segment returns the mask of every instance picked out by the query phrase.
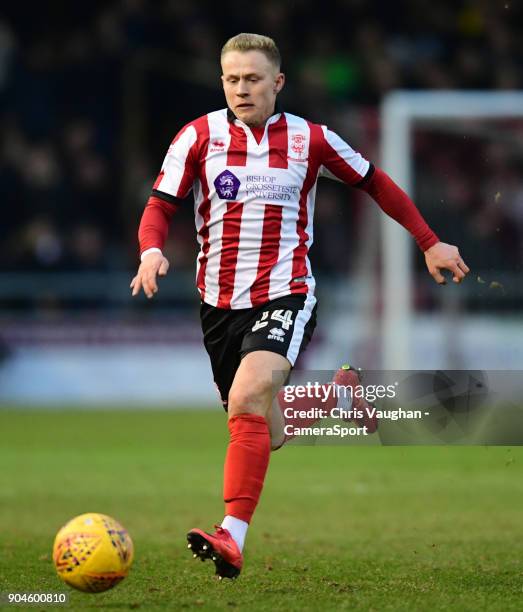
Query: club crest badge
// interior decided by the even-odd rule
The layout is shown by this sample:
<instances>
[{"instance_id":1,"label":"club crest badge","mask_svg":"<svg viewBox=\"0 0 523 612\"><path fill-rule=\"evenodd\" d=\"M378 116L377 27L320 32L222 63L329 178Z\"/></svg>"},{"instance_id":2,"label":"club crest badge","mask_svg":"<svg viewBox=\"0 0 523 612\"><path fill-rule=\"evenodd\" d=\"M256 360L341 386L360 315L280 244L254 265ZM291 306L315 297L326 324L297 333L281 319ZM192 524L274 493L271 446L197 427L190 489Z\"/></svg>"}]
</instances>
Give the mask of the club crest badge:
<instances>
[{"instance_id":1,"label":"club crest badge","mask_svg":"<svg viewBox=\"0 0 523 612\"><path fill-rule=\"evenodd\" d=\"M290 139L290 151L291 155L288 156L289 159L295 161L307 161L306 152L306 139L305 135L301 134L293 134Z\"/></svg>"}]
</instances>

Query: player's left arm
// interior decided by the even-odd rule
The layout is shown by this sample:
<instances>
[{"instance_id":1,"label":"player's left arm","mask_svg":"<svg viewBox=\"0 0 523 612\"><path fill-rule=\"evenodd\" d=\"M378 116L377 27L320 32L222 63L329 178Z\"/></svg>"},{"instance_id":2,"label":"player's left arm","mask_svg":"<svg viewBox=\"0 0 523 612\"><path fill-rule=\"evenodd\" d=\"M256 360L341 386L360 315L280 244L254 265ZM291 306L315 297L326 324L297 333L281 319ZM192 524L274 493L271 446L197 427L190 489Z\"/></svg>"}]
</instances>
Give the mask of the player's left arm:
<instances>
[{"instance_id":1,"label":"player's left arm","mask_svg":"<svg viewBox=\"0 0 523 612\"><path fill-rule=\"evenodd\" d=\"M356 186L367 192L378 204L382 210L399 223L413 235L420 249L424 252L426 264L429 272L438 284L446 284L445 278L442 274L442 270L448 270L452 273L454 282L460 283L470 270L462 258L457 247L440 241L436 234L432 231L411 199L385 172L378 168L374 168L371 176Z\"/></svg>"},{"instance_id":2,"label":"player's left arm","mask_svg":"<svg viewBox=\"0 0 523 612\"><path fill-rule=\"evenodd\" d=\"M322 167L320 173L366 191L378 204L385 213L399 223L413 235L420 249L424 252L426 264L429 272L437 283L445 284L445 277L441 274L442 270L448 270L452 273L454 282L459 284L470 270L463 260L456 246L441 242L428 225L412 200L385 172L371 164L333 132L323 126L323 140Z\"/></svg>"}]
</instances>

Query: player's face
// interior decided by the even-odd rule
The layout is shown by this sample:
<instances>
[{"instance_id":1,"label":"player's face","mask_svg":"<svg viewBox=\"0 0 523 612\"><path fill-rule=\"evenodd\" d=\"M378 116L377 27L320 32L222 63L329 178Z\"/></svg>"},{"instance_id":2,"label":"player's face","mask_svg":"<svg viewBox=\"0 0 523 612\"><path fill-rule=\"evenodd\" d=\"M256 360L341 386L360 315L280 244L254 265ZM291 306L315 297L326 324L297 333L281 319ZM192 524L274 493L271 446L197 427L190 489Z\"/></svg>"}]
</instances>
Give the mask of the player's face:
<instances>
[{"instance_id":1,"label":"player's face","mask_svg":"<svg viewBox=\"0 0 523 612\"><path fill-rule=\"evenodd\" d=\"M262 52L253 50L248 52L231 51L222 56L222 82L228 106L241 121L250 126L264 125L265 121L273 114L277 95L284 85L284 77Z\"/></svg>"}]
</instances>

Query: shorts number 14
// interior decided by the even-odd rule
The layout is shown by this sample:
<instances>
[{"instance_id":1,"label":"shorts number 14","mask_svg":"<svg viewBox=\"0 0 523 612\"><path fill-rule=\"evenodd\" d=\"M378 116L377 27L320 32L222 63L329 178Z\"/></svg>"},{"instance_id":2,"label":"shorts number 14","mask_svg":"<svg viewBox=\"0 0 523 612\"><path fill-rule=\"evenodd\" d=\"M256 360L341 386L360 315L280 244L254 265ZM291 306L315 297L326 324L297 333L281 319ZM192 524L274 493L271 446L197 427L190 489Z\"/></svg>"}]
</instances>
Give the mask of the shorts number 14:
<instances>
[{"instance_id":1,"label":"shorts number 14","mask_svg":"<svg viewBox=\"0 0 523 612\"><path fill-rule=\"evenodd\" d=\"M256 321L256 322L252 328L253 333L254 332L268 325L269 321L269 314L271 320L277 321L281 323L283 329L288 330L292 326L293 322L292 315L293 315L292 310L275 309L272 313L268 311L264 311L260 319Z\"/></svg>"}]
</instances>

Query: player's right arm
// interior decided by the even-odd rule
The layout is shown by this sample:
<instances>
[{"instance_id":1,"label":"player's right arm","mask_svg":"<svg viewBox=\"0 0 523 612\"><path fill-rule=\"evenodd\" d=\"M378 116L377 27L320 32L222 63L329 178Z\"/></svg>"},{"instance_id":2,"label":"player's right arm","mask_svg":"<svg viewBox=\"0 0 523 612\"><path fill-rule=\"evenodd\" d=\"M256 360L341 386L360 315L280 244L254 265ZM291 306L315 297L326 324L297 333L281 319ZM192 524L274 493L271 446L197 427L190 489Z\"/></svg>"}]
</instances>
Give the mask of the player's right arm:
<instances>
[{"instance_id":1,"label":"player's right arm","mask_svg":"<svg viewBox=\"0 0 523 612\"><path fill-rule=\"evenodd\" d=\"M141 262L136 275L131 282L132 296L137 296L141 288L149 299L158 291L157 276L165 276L169 268L169 263L162 253L162 249L166 239L171 218L178 208L179 204L169 203L155 195L151 195L143 212L138 233L140 248L140 256Z\"/></svg>"},{"instance_id":2,"label":"player's right arm","mask_svg":"<svg viewBox=\"0 0 523 612\"><path fill-rule=\"evenodd\" d=\"M142 216L138 233L141 263L135 276L131 282L132 296L137 296L142 288L147 298L152 298L158 290L157 276L165 276L169 268L169 262L162 252L168 233L169 223L174 213L179 209L181 200L189 194L195 178L195 166L197 139L196 129L193 124L188 124L177 135L170 146Z\"/></svg>"}]
</instances>

